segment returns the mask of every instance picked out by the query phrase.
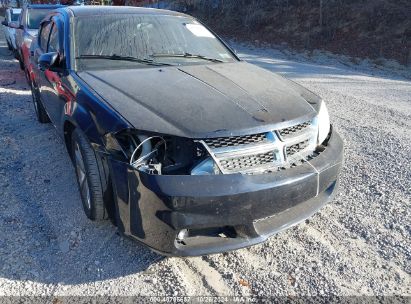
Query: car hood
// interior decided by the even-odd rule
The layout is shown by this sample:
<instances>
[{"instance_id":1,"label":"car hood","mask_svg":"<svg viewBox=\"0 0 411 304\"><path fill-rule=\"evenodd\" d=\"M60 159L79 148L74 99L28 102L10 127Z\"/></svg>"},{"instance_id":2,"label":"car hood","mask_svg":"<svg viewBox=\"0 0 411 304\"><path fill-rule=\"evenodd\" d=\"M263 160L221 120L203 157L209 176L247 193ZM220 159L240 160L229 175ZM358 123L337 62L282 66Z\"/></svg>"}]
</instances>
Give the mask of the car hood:
<instances>
[{"instance_id":1,"label":"car hood","mask_svg":"<svg viewBox=\"0 0 411 304\"><path fill-rule=\"evenodd\" d=\"M280 76L245 62L232 63L170 67L79 72L79 75L89 86L137 129L192 138L200 138L241 135L262 132L290 126L314 117L320 100L316 95L296 84Z\"/></svg>"}]
</instances>

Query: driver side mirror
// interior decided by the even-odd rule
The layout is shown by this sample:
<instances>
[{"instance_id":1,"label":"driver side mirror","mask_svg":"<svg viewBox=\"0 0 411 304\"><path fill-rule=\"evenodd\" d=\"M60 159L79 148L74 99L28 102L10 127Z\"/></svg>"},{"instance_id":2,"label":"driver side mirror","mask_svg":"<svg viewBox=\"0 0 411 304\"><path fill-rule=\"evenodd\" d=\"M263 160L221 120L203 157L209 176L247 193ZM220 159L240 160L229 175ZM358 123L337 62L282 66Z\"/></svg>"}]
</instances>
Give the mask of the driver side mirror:
<instances>
[{"instance_id":1,"label":"driver side mirror","mask_svg":"<svg viewBox=\"0 0 411 304\"><path fill-rule=\"evenodd\" d=\"M38 60L38 63L39 69L43 71L48 70L52 71L59 72L62 70L58 63L59 59L59 54L56 52L49 52L51 53L46 53L41 55Z\"/></svg>"},{"instance_id":2,"label":"driver side mirror","mask_svg":"<svg viewBox=\"0 0 411 304\"><path fill-rule=\"evenodd\" d=\"M0 23L3 25L8 27L9 25L7 21L5 20L4 20Z\"/></svg>"}]
</instances>

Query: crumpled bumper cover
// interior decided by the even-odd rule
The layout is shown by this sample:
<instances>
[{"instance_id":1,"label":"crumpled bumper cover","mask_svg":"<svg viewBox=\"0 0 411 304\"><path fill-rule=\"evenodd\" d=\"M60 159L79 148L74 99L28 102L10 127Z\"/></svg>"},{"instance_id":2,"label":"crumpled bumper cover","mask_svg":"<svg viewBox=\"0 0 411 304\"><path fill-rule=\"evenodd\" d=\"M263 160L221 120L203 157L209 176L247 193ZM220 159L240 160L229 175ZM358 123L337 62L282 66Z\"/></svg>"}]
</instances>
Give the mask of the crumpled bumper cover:
<instances>
[{"instance_id":1,"label":"crumpled bumper cover","mask_svg":"<svg viewBox=\"0 0 411 304\"><path fill-rule=\"evenodd\" d=\"M272 235L304 220L312 215L331 199L338 186L338 178L343 158L343 142L337 133L333 132L324 151L314 158L296 167L273 173L254 175L236 174L208 176L182 176L150 175L136 170L124 163L110 159L110 164L117 209L117 223L120 230L162 254L182 256L196 256L233 250L262 242ZM181 230L186 231L184 239L177 237Z\"/></svg>"}]
</instances>

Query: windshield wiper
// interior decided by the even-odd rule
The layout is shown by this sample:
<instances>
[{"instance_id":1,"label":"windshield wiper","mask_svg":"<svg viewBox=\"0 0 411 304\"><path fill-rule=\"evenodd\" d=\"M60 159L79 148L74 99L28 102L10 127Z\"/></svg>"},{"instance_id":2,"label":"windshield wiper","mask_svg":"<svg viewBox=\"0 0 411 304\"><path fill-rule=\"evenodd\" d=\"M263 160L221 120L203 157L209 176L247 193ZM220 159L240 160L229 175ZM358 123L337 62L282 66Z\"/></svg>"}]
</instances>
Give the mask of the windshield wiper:
<instances>
[{"instance_id":1,"label":"windshield wiper","mask_svg":"<svg viewBox=\"0 0 411 304\"><path fill-rule=\"evenodd\" d=\"M172 64L157 62L152 59L139 58L135 57L127 56L121 56L115 54L111 55L81 55L75 58L78 59L103 59L114 60L127 61L136 62L149 65L162 66L172 66Z\"/></svg>"},{"instance_id":2,"label":"windshield wiper","mask_svg":"<svg viewBox=\"0 0 411 304\"><path fill-rule=\"evenodd\" d=\"M168 54L164 53L166 54L153 54L149 56L152 57L161 57L180 58L188 58L201 59L213 62L221 63L225 62L219 59L213 58L201 55L197 55L188 53L174 54Z\"/></svg>"}]
</instances>

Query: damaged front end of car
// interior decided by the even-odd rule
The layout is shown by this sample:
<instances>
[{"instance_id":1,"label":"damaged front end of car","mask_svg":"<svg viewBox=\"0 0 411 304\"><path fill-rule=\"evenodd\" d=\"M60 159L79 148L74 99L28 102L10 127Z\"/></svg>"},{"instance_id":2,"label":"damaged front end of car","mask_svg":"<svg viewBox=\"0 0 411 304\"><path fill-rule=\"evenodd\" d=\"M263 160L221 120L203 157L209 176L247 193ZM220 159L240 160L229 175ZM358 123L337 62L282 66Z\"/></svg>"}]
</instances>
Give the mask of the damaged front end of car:
<instances>
[{"instance_id":1,"label":"damaged front end of car","mask_svg":"<svg viewBox=\"0 0 411 304\"><path fill-rule=\"evenodd\" d=\"M199 141L174 136L153 134L130 129L127 129L115 134L109 133L105 136L106 147L114 159L127 163L131 168L152 175L186 175L215 174L219 173L215 166L209 167L208 160L210 159L207 151Z\"/></svg>"},{"instance_id":2,"label":"damaged front end of car","mask_svg":"<svg viewBox=\"0 0 411 304\"><path fill-rule=\"evenodd\" d=\"M247 135L192 139L128 129L115 133L108 133L105 137L106 148L111 156L109 162L115 194L118 227L124 233L140 241L162 254L186 256L199 255L226 251L248 246L264 241L270 236L300 222L313 214L327 202L336 191L342 159L342 142L338 134L329 127L321 131L320 115L313 118L288 127Z\"/></svg>"}]
</instances>

